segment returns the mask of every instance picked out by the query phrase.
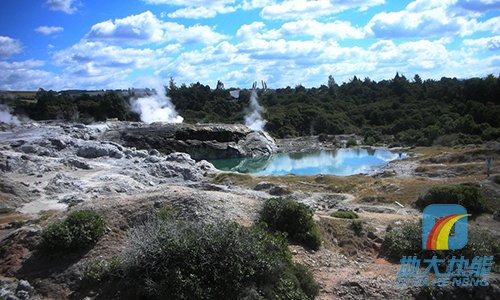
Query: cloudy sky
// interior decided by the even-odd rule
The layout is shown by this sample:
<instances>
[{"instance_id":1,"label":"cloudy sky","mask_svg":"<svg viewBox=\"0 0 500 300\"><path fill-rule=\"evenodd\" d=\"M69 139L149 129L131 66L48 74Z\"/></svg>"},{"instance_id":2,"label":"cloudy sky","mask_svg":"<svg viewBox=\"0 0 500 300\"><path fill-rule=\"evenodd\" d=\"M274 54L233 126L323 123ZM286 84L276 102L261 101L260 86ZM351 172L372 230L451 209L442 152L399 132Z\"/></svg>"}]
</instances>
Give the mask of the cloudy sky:
<instances>
[{"instance_id":1,"label":"cloudy sky","mask_svg":"<svg viewBox=\"0 0 500 300\"><path fill-rule=\"evenodd\" d=\"M73 89L96 89L146 87L158 79L167 84L169 77L174 77L177 83L201 82L213 86L219 80L229 86L250 87L254 80L265 80L271 88L300 85L308 87L325 84L330 73L339 82L347 81L354 76L371 78L376 80L392 78L397 71L411 78L417 73L424 78L439 78L443 76L462 78L500 73L500 0L417 0L413 1L367 0L290 0L283 1L261 0L60 0L2 0L0 4L0 90Z\"/></svg>"}]
</instances>

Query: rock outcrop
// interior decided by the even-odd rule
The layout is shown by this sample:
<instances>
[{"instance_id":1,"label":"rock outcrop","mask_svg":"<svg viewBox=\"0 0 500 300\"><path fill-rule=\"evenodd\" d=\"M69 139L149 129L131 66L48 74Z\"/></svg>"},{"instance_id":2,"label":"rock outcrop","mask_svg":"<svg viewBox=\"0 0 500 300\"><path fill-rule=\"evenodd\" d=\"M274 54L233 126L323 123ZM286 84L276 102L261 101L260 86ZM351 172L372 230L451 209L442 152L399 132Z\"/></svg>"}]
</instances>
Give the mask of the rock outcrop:
<instances>
[{"instance_id":1,"label":"rock outcrop","mask_svg":"<svg viewBox=\"0 0 500 300\"><path fill-rule=\"evenodd\" d=\"M264 132L254 131L243 125L235 124L211 124L201 125L156 123L149 125L137 123L125 123L119 122L110 125L110 129L106 131L104 140L113 140L128 147L134 147L138 149L156 149L164 154L169 154L175 152L184 152L189 154L192 158L197 160L204 159L215 159L245 157L253 157L269 155L276 152L277 148L274 139Z\"/></svg>"},{"instance_id":2,"label":"rock outcrop","mask_svg":"<svg viewBox=\"0 0 500 300\"><path fill-rule=\"evenodd\" d=\"M95 199L133 195L172 184L183 184L201 181L207 172L215 172L215 168L205 160L195 161L189 154L176 152L166 155L154 149L142 150L126 147L112 141L102 140L103 134L108 129L107 125L99 129L95 126L78 126L65 123L50 123L42 127L30 125L17 128L12 132L2 132L0 143L0 189L1 207L16 209L24 213L36 213L42 210L57 209L64 209L67 205Z\"/></svg>"}]
</instances>

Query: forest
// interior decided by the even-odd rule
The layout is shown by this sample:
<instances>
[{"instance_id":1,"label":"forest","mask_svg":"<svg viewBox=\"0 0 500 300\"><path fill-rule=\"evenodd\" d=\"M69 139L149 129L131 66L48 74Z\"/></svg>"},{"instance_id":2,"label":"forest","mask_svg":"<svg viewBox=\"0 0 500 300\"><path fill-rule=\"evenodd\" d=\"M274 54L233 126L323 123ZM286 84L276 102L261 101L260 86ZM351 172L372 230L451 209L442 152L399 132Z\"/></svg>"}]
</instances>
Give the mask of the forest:
<instances>
[{"instance_id":1,"label":"forest","mask_svg":"<svg viewBox=\"0 0 500 300\"><path fill-rule=\"evenodd\" d=\"M324 86L309 88L300 85L275 89L258 89L259 102L265 109L264 118L268 121L264 129L275 137L282 138L309 135L342 134L357 134L363 136L366 144L387 143L393 144L430 146L435 145L471 144L500 139L500 77L490 75L484 78L457 79L444 77L439 80L423 79L417 74L411 80L397 73L394 78L377 82L368 78L360 79L355 76L348 82L337 84L333 76L328 76ZM17 100L11 103L16 114L25 114L33 120L61 119L88 123L112 118L137 121L139 116L130 110L130 102L135 98L134 94L111 91L95 95L47 91L40 89L36 95L36 101ZM177 85L172 78L165 88L180 115L189 123L242 123L248 106L251 91L247 89L241 90L239 98L232 98L229 92L237 88L226 89L221 81L215 88L199 83Z\"/></svg>"}]
</instances>

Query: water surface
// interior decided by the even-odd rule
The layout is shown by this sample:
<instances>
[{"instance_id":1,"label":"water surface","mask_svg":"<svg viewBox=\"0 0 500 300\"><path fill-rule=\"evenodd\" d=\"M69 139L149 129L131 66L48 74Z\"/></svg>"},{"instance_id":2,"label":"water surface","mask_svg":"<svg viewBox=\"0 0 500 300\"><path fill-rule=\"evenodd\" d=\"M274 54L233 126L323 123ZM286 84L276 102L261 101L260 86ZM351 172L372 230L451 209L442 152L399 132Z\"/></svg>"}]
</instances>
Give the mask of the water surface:
<instances>
[{"instance_id":1,"label":"water surface","mask_svg":"<svg viewBox=\"0 0 500 300\"><path fill-rule=\"evenodd\" d=\"M262 175L284 175L288 174L303 175L329 174L345 176L357 174L369 174L381 170L387 163L391 161L408 157L406 153L391 151L387 149L339 149L337 150L326 150L303 153L282 153L264 157L252 158L219 159L210 161L216 168L221 170Z\"/></svg>"}]
</instances>

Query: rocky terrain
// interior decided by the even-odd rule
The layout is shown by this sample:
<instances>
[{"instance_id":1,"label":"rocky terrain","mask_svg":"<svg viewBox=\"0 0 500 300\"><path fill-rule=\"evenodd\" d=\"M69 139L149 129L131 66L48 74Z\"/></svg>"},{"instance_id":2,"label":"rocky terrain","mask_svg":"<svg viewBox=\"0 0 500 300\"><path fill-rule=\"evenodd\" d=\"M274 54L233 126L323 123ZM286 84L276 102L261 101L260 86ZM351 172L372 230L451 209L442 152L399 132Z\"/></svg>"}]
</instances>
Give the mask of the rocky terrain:
<instances>
[{"instance_id":1,"label":"rocky terrain","mask_svg":"<svg viewBox=\"0 0 500 300\"><path fill-rule=\"evenodd\" d=\"M98 299L97 291L85 289L83 278L87 265L110 259L124 250L126 242L126 231L158 209L172 208L179 212L179 219L212 222L219 220L232 220L244 225L254 224L263 200L276 196L285 197L306 204L315 211L315 220L321 225L325 245L318 251L309 251L298 245L290 245L295 260L309 267L321 286L320 299L359 299L363 298L386 299L414 298L419 291L395 288L394 281L399 266L380 256L380 247L388 225L418 219L419 213L411 204L423 192L432 186L447 183L476 182L481 184L490 202L498 209L499 186L493 177L485 178L483 167L485 156L493 155L498 162L498 144L476 148L466 147L458 149L414 149L416 157L391 163L382 173L371 176L356 175L347 177L327 176L270 176L266 177L220 172L202 158L253 156L279 151L272 138L238 125L181 125L155 124L148 126L142 124L117 122L89 125L50 122L3 128L0 134L0 228L0 298L11 299ZM70 210L90 208L100 213L106 219L107 233L91 251L75 256L42 255L36 251L42 228L63 217ZM340 211L357 211L367 231L359 238L346 229L351 221L332 217L331 212ZM498 235L498 222L489 214L477 219L475 224ZM293 140L277 141L293 148ZM497 281L489 294L499 293ZM500 173L496 161L492 171ZM342 239L331 233L340 230Z\"/></svg>"},{"instance_id":2,"label":"rocky terrain","mask_svg":"<svg viewBox=\"0 0 500 300\"><path fill-rule=\"evenodd\" d=\"M103 137L106 140L110 140L115 141L125 146L141 149L156 149L161 152L167 154L175 152L182 152L187 153L194 159L214 159L244 157L251 157L269 155L276 152L277 148L273 138L266 133L261 131L254 131L243 125L237 124L200 124L202 125L156 123L146 126L141 123L119 122L110 123Z\"/></svg>"}]
</instances>

